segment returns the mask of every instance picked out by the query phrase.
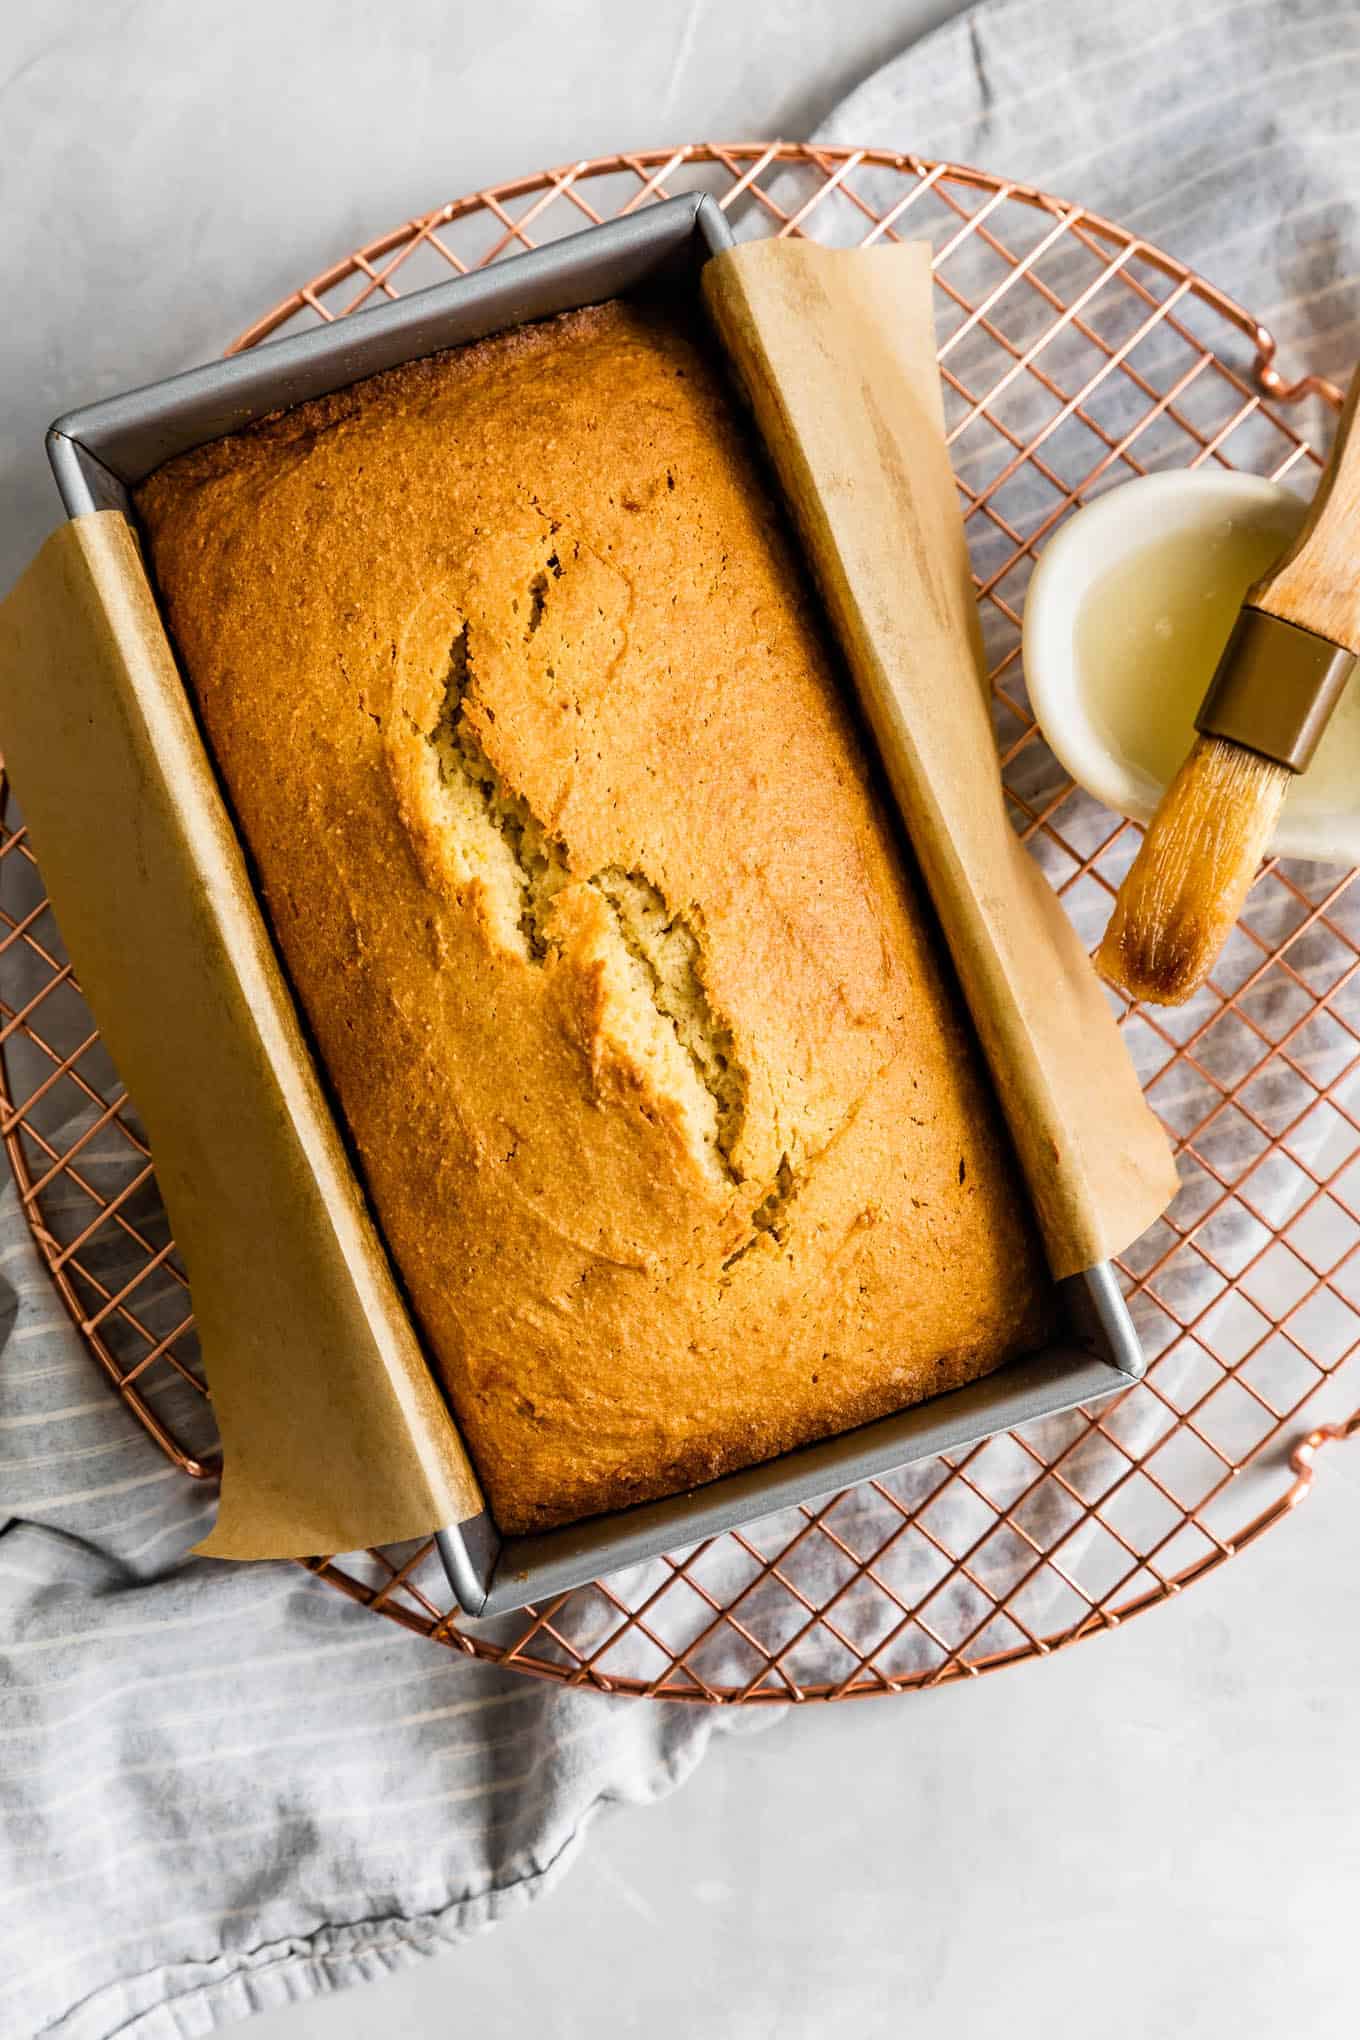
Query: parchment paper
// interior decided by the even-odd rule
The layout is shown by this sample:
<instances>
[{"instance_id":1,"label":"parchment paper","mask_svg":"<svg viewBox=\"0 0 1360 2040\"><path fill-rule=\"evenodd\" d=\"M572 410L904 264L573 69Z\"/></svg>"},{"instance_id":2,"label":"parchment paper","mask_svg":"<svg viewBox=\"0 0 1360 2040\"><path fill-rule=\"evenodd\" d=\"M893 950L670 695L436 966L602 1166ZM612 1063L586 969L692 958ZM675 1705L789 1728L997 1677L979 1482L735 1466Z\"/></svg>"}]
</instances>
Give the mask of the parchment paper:
<instances>
[{"instance_id":1,"label":"parchment paper","mask_svg":"<svg viewBox=\"0 0 1360 2040\"><path fill-rule=\"evenodd\" d=\"M79 978L148 1129L167 1210L186 1263L227 1466L217 1528L200 1548L222 1557L280 1557L398 1542L479 1512L482 1498L453 1423L428 1371L311 1059L126 521L111 511L76 519L54 534L0 612L0 738ZM925 251L912 248L835 253L792 242L747 244L709 265L710 301L796 510L960 972L1058 1273L1071 1273L1127 1245L1169 1201L1177 1179L1084 953L1006 820L984 695L966 551L942 430Z\"/></svg>"},{"instance_id":2,"label":"parchment paper","mask_svg":"<svg viewBox=\"0 0 1360 2040\"><path fill-rule=\"evenodd\" d=\"M923 243L847 251L774 239L745 243L716 257L703 271L704 297L746 390L804 539L953 955L1036 1208L1055 1275L1067 1276L1122 1250L1154 1221L1176 1192L1178 1180L1166 1139L1146 1104L1096 976L1059 903L1008 822L982 678L980 635L956 486L949 463L933 338L930 251Z\"/></svg>"},{"instance_id":3,"label":"parchment paper","mask_svg":"<svg viewBox=\"0 0 1360 2040\"><path fill-rule=\"evenodd\" d=\"M52 535L0 612L0 725L5 755L78 977L149 1134L160 1185L187 1273L225 1452L218 1525L200 1549L222 1557L303 1556L411 1538L479 1511L480 1495L460 1441L426 1366L315 1072L126 521L112 510L75 519Z\"/></svg>"}]
</instances>

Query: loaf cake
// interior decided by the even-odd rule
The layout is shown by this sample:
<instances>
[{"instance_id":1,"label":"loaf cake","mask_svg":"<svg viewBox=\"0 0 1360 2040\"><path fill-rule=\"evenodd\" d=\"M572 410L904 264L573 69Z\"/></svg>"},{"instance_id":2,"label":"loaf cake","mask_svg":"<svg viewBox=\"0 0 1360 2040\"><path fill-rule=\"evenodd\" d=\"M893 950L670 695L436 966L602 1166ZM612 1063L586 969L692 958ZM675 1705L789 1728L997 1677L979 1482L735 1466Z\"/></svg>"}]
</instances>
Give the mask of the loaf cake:
<instances>
[{"instance_id":1,"label":"loaf cake","mask_svg":"<svg viewBox=\"0 0 1360 2040\"><path fill-rule=\"evenodd\" d=\"M136 507L185 675L382 1233L500 1528L523 1533L667 1494L955 1387L1042 1342L1052 1326L1052 1284L939 939L849 708L846 687L747 429L706 339L672 302L595 305L390 371L171 460L137 490Z\"/></svg>"}]
</instances>

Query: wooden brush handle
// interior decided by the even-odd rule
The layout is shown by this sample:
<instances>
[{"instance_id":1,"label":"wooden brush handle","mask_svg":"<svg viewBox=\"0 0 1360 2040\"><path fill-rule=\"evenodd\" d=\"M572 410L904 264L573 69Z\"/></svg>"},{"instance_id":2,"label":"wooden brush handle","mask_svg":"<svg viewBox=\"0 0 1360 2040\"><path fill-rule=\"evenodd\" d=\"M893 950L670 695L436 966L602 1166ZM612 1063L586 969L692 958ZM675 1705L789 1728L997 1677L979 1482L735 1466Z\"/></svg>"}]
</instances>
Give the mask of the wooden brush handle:
<instances>
[{"instance_id":1,"label":"wooden brush handle","mask_svg":"<svg viewBox=\"0 0 1360 2040\"><path fill-rule=\"evenodd\" d=\"M1247 593L1247 603L1360 655L1360 433L1354 429L1360 396L1360 372L1358 368L1339 419L1331 454L1299 536L1280 562Z\"/></svg>"}]
</instances>

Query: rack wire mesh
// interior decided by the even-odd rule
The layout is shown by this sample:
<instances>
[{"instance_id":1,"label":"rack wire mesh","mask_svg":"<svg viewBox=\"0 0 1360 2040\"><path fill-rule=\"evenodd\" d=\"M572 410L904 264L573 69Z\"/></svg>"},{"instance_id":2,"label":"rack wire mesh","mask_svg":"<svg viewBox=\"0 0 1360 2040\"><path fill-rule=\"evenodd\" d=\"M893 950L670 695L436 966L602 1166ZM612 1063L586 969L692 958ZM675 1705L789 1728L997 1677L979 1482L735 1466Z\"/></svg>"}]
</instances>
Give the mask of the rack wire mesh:
<instances>
[{"instance_id":1,"label":"rack wire mesh","mask_svg":"<svg viewBox=\"0 0 1360 2040\"><path fill-rule=\"evenodd\" d=\"M327 1585L461 1652L568 1685L710 1703L765 1703L899 1692L956 1680L1070 1646L1171 1598L1281 1520L1307 1492L1320 1446L1357 1430L1360 1414L1318 1421L1335 1376L1360 1343L1360 898L1351 872L1270 861L1208 986L1176 1012L1119 1005L1125 1042L1178 1153L1182 1189L1166 1217L1122 1259L1121 1272L1152 1365L1145 1380L1114 1401L1015 1432L485 1625L454 1612L431 1543L306 1561ZM1199 276L1111 223L1041 191L962 166L876 150L739 142L582 161L468 195L394 229L325 271L246 330L230 351L394 297L683 190L712 191L739 237L771 231L851 244L930 238L949 431L985 628L996 735L1012 819L1093 947L1139 832L1072 787L1034 727L1018 653L1023 590L1042 542L1073 508L1131 473L1213 463L1310 485L1336 388L1315 377L1285 382L1269 332ZM153 1159L65 956L23 824L9 803L0 832L0 1128L32 1229L60 1295L112 1388L187 1479L212 1480L217 1462L186 1283L155 1188Z\"/></svg>"}]
</instances>

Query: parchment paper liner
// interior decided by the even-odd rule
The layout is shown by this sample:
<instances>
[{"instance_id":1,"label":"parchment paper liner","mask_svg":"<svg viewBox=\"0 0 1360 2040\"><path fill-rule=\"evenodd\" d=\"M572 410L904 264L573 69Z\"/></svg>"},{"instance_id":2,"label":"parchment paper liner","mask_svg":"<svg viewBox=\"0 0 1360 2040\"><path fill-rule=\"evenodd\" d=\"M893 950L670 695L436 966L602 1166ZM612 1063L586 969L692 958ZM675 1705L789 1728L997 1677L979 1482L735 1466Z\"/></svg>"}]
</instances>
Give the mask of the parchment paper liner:
<instances>
[{"instance_id":1,"label":"parchment paper liner","mask_svg":"<svg viewBox=\"0 0 1360 2040\"><path fill-rule=\"evenodd\" d=\"M402 1541L476 1514L483 1500L455 1427L434 1384L313 1065L126 520L111 510L73 518L48 541L0 611L0 740L79 980L151 1138L157 1175L189 1278L226 1459L219 1523L201 1548L221 1557L290 1556ZM704 269L704 293L787 491L947 936L1034 1201L1055 1275L1072 1274L1122 1249L1155 1219L1177 1187L1173 1161L1124 1053L1102 992L1060 906L1007 823L983 690L977 622L935 368L927 249L910 246L849 252L769 240L719 254Z\"/></svg>"}]
</instances>

